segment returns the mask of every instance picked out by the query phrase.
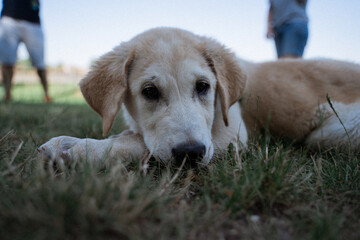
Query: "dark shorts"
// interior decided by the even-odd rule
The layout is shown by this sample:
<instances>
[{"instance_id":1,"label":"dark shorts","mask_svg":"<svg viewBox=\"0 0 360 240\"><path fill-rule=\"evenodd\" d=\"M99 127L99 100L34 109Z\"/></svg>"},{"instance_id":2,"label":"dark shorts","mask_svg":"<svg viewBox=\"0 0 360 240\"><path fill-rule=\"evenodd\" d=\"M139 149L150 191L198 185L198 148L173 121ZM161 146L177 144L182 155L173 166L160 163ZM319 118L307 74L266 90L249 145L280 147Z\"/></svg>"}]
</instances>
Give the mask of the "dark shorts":
<instances>
[{"instance_id":1,"label":"dark shorts","mask_svg":"<svg viewBox=\"0 0 360 240\"><path fill-rule=\"evenodd\" d=\"M293 56L302 57L304 52L304 49L306 45L308 37L308 27L307 23L297 22L285 24L279 27L275 28L275 41L278 58L289 55Z\"/></svg>"}]
</instances>

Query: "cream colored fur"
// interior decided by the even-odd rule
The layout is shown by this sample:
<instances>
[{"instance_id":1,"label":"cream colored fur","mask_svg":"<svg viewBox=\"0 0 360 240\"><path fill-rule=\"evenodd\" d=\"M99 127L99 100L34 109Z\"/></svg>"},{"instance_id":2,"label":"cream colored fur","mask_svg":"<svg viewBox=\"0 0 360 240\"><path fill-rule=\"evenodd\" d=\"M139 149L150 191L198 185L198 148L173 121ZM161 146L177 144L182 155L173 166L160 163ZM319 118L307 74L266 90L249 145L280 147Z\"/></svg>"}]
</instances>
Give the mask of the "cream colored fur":
<instances>
[{"instance_id":1,"label":"cream colored fur","mask_svg":"<svg viewBox=\"0 0 360 240\"><path fill-rule=\"evenodd\" d=\"M201 164L207 164L216 152L223 152L230 143L240 147L246 146L247 134L238 102L245 88L246 80L234 54L217 42L208 38L198 36L186 31L170 28L158 28L146 32L125 43L121 44L110 52L101 57L93 66L88 75L81 81L80 86L83 94L88 103L103 118L103 131L105 135L109 132L115 117L122 105L126 121L134 134L142 136L142 141L134 145L134 150L142 153L148 151L156 158L167 161L173 158L173 149L178 146L201 142L206 148L201 160ZM69 137L61 137L52 139L39 148L41 156L65 156L69 158L77 158L90 151L97 159L104 154L104 149L112 149L112 152L122 152L122 146L114 142L133 137L129 135L124 137L120 135L113 141L102 140L98 142L89 139L76 141ZM157 100L150 100L143 96L142 91L149 85L156 86L161 97ZM199 81L208 83L209 88L206 94L200 95L195 91L196 85ZM73 147L67 148L61 146L70 141ZM143 145L147 147L142 151L138 151Z\"/></svg>"},{"instance_id":2,"label":"cream colored fur","mask_svg":"<svg viewBox=\"0 0 360 240\"><path fill-rule=\"evenodd\" d=\"M284 60L259 64L252 63L236 58L234 54L217 42L209 38L198 36L183 30L171 28L156 28L143 33L129 41L121 44L110 52L100 57L86 77L80 83L81 90L88 103L103 118L103 131L105 136L109 132L115 117L121 107L130 130L115 137L103 140L81 139L64 136L51 139L38 149L42 158L49 159L60 158L74 160L87 158L93 161L108 157L119 159L134 158L139 159L149 151L156 158L166 161L173 159L173 149L182 144L202 143L206 149L200 162L207 164L216 152L221 154L231 142L237 147L245 147L249 135L254 136L266 126L268 121L271 134L290 138L297 141L302 141L314 146L327 147L338 145L344 146L351 142L353 146L359 146L360 106L360 67L355 64L329 60ZM155 86L159 93L159 98L152 100L144 96L143 92L149 86ZM327 93L333 103L349 134L345 134L344 128L328 104L326 98ZM198 81L207 83L209 88L206 94L199 94L196 89Z\"/></svg>"},{"instance_id":3,"label":"cream colored fur","mask_svg":"<svg viewBox=\"0 0 360 240\"><path fill-rule=\"evenodd\" d=\"M351 142L354 147L358 146L360 136L359 132L360 124L360 65L332 60L283 60L258 64L251 63L240 60L239 63L247 76L247 86L241 103L244 119L249 133L252 137L269 123L269 130L271 134L292 139L298 141L304 141L313 146L327 147L339 145L346 146ZM325 97L328 96L333 105L333 110ZM349 140L345 130L352 133ZM339 118L335 115L334 110L338 113ZM341 119L345 126L340 123Z\"/></svg>"}]
</instances>

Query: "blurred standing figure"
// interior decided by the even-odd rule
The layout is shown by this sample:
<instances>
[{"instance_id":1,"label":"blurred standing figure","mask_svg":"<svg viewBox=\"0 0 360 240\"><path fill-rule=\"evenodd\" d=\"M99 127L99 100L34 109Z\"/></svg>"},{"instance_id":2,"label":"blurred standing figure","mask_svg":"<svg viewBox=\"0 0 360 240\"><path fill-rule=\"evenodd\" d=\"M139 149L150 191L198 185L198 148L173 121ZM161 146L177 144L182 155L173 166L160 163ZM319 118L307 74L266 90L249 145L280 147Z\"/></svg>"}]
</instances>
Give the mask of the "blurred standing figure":
<instances>
[{"instance_id":1,"label":"blurred standing figure","mask_svg":"<svg viewBox=\"0 0 360 240\"><path fill-rule=\"evenodd\" d=\"M270 0L270 5L268 17L268 23L267 38L274 38L276 47L277 53L278 58L298 58L303 56L305 46L307 42L308 36L308 17L306 11L307 0Z\"/></svg>"},{"instance_id":2,"label":"blurred standing figure","mask_svg":"<svg viewBox=\"0 0 360 240\"><path fill-rule=\"evenodd\" d=\"M11 101L11 91L12 79L17 56L17 50L20 43L24 43L30 56L32 64L36 69L41 81L45 94L44 102L51 102L48 92L48 88L46 72L44 61L44 35L40 24L39 9L40 5L38 0L3 0L3 8L1 13L0 28L0 61L2 64L2 74L5 91L5 101Z\"/></svg>"}]
</instances>

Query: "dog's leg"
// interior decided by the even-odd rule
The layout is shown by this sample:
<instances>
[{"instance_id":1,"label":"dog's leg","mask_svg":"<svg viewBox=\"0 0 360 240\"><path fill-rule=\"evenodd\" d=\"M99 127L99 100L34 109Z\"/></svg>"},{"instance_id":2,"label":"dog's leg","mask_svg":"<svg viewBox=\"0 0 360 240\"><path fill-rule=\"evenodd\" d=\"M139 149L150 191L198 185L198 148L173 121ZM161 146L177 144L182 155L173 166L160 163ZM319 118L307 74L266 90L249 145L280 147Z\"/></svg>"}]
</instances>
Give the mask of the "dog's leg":
<instances>
[{"instance_id":1,"label":"dog's leg","mask_svg":"<svg viewBox=\"0 0 360 240\"><path fill-rule=\"evenodd\" d=\"M53 160L60 160L67 164L69 164L74 161L84 160L91 162L97 162L103 160L113 159L120 160L135 159L133 160L141 159L147 151L141 135L126 131L126 133L118 135L114 138L110 138L102 140L90 139L82 139L66 136L62 136L53 138L38 148L38 158L46 162Z\"/></svg>"},{"instance_id":2,"label":"dog's leg","mask_svg":"<svg viewBox=\"0 0 360 240\"><path fill-rule=\"evenodd\" d=\"M320 126L309 135L306 140L307 143L312 146L318 146L327 148L335 146L344 147L360 148L360 103L356 103L347 105L340 103L334 103L334 109L328 109L327 111L332 114L322 122Z\"/></svg>"}]
</instances>

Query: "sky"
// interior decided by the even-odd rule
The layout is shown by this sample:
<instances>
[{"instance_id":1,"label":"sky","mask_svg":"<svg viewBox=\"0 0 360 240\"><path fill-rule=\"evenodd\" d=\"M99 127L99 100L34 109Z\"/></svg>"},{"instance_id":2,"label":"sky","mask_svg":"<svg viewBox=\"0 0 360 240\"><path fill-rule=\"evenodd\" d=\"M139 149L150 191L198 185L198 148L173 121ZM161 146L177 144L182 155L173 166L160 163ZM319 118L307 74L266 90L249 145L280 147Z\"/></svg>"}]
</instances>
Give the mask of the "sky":
<instances>
[{"instance_id":1,"label":"sky","mask_svg":"<svg viewBox=\"0 0 360 240\"><path fill-rule=\"evenodd\" d=\"M121 0L40 0L41 8L41 19L46 41L46 61L48 65L63 65L87 68L91 62L101 55L109 51L115 46L130 39L140 33L151 28L162 26L176 27L188 30L200 35L205 35L216 39L231 49L241 58L256 62L266 61L276 59L274 42L265 38L268 6L268 0L133 0L129 1ZM304 58L331 58L360 63L360 0L309 0L307 8L310 20L309 25L310 32L307 46L305 50ZM26 58L27 54L24 46L20 46L19 57Z\"/></svg>"}]
</instances>

